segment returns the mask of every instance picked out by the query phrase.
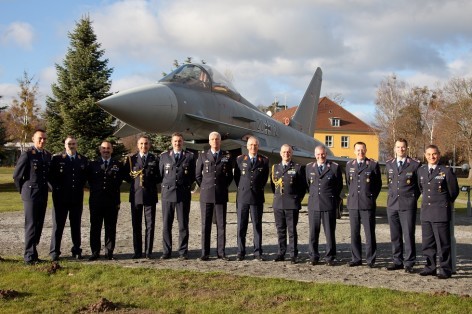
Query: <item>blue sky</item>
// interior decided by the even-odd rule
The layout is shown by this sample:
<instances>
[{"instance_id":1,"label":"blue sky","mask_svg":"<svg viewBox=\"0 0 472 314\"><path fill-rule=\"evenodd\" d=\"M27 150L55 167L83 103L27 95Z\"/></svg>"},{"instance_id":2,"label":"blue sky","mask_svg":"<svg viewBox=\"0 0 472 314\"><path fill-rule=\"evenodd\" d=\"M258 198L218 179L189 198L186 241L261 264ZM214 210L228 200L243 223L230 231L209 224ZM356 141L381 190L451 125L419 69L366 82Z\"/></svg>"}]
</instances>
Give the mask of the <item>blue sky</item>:
<instances>
[{"instance_id":1,"label":"blue sky","mask_svg":"<svg viewBox=\"0 0 472 314\"><path fill-rule=\"evenodd\" d=\"M276 98L290 106L298 104L317 66L323 69L322 95L342 94L344 107L368 122L372 122L376 89L381 80L393 73L413 86L436 86L455 76L472 77L472 25L470 17L472 2L467 0L393 1L345 0L257 0L230 1L226 0L176 0L70 1L0 0L0 93L3 97L2 104L9 104L18 91L18 80L25 70L39 81L40 91L39 102L43 104L52 83L56 81L55 63L61 64L69 45L68 32L73 31L76 22L84 15L89 15L99 42L106 51L105 57L109 59L109 66L114 68L112 91L121 90L161 79L161 72L170 72L173 59L184 60L189 55L197 61L203 59L223 73L228 73L241 94L255 105L270 103Z\"/></svg>"}]
</instances>

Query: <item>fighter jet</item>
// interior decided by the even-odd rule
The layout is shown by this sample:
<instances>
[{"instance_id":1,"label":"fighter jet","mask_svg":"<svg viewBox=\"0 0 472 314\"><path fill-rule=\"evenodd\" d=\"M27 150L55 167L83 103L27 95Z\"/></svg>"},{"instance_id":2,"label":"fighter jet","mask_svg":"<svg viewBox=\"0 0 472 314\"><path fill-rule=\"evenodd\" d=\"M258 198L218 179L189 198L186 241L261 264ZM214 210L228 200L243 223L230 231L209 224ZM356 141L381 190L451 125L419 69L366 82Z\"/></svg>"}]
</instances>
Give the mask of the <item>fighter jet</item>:
<instances>
[{"instance_id":1,"label":"fighter jet","mask_svg":"<svg viewBox=\"0 0 472 314\"><path fill-rule=\"evenodd\" d=\"M322 69L317 68L301 102L292 119L286 119L283 124L260 111L237 91L228 79L210 66L205 64L185 64L155 83L122 91L98 101L99 106L126 124L115 134L120 137L145 132L170 135L174 132L181 132L184 136L187 148L196 150L207 149L209 132L216 131L222 135L222 149L233 151L246 152L246 141L249 136L257 137L260 143L259 151L275 160L280 160L280 146L286 143L293 147L293 160L305 163L314 157L314 148L321 143L313 138L322 79Z\"/></svg>"}]
</instances>

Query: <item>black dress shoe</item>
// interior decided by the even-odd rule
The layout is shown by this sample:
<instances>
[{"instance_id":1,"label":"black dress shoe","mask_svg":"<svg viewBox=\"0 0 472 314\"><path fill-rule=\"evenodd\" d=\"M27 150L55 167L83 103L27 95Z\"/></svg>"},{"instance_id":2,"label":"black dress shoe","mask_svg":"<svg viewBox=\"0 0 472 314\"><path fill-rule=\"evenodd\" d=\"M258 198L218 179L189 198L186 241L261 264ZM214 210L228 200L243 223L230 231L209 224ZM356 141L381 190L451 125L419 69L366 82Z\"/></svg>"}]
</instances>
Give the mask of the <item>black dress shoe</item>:
<instances>
[{"instance_id":1,"label":"black dress shoe","mask_svg":"<svg viewBox=\"0 0 472 314\"><path fill-rule=\"evenodd\" d=\"M116 259L113 254L114 253L111 253L107 254L107 259L110 260L116 260Z\"/></svg>"},{"instance_id":2,"label":"black dress shoe","mask_svg":"<svg viewBox=\"0 0 472 314\"><path fill-rule=\"evenodd\" d=\"M202 261L208 261L209 260L209 256L208 255L204 255L200 257L199 260Z\"/></svg>"},{"instance_id":3,"label":"black dress shoe","mask_svg":"<svg viewBox=\"0 0 472 314\"><path fill-rule=\"evenodd\" d=\"M352 267L361 266L362 264L362 262L361 261L353 262L355 261L351 261L346 264L350 267Z\"/></svg>"},{"instance_id":4,"label":"black dress shoe","mask_svg":"<svg viewBox=\"0 0 472 314\"><path fill-rule=\"evenodd\" d=\"M25 261L25 265L30 266L32 266L36 264L37 263L33 260L27 260L29 261Z\"/></svg>"},{"instance_id":5,"label":"black dress shoe","mask_svg":"<svg viewBox=\"0 0 472 314\"><path fill-rule=\"evenodd\" d=\"M274 262L278 262L283 261L285 260L285 256L283 255L277 255L277 256L274 260Z\"/></svg>"},{"instance_id":6,"label":"black dress shoe","mask_svg":"<svg viewBox=\"0 0 472 314\"><path fill-rule=\"evenodd\" d=\"M144 257L149 260L153 259L154 258L152 254L150 253L147 254L146 253Z\"/></svg>"},{"instance_id":7,"label":"black dress shoe","mask_svg":"<svg viewBox=\"0 0 472 314\"><path fill-rule=\"evenodd\" d=\"M72 256L74 259L81 260L83 259L83 257L81 253L77 253L79 254L72 254Z\"/></svg>"},{"instance_id":8,"label":"black dress shoe","mask_svg":"<svg viewBox=\"0 0 472 314\"><path fill-rule=\"evenodd\" d=\"M99 258L99 254L92 254L89 258L88 260L90 261L94 261L98 259Z\"/></svg>"},{"instance_id":9,"label":"black dress shoe","mask_svg":"<svg viewBox=\"0 0 472 314\"><path fill-rule=\"evenodd\" d=\"M60 261L59 260L59 256L58 255L54 255L51 257L51 261L54 262Z\"/></svg>"},{"instance_id":10,"label":"black dress shoe","mask_svg":"<svg viewBox=\"0 0 472 314\"><path fill-rule=\"evenodd\" d=\"M392 271L402 269L404 268L403 265L399 264L390 264L392 265L388 265L386 268L387 270Z\"/></svg>"},{"instance_id":11,"label":"black dress shoe","mask_svg":"<svg viewBox=\"0 0 472 314\"><path fill-rule=\"evenodd\" d=\"M333 260L328 260L330 261L326 261L326 265L329 266L335 266L335 261Z\"/></svg>"},{"instance_id":12,"label":"black dress shoe","mask_svg":"<svg viewBox=\"0 0 472 314\"><path fill-rule=\"evenodd\" d=\"M370 262L372 263L367 263L367 266L370 268L375 268L375 262Z\"/></svg>"},{"instance_id":13,"label":"black dress shoe","mask_svg":"<svg viewBox=\"0 0 472 314\"><path fill-rule=\"evenodd\" d=\"M296 256L292 256L290 260L291 264L296 264L297 262L298 261Z\"/></svg>"},{"instance_id":14,"label":"black dress shoe","mask_svg":"<svg viewBox=\"0 0 472 314\"><path fill-rule=\"evenodd\" d=\"M260 255L255 255L254 258L256 261L264 261L263 257Z\"/></svg>"},{"instance_id":15,"label":"black dress shoe","mask_svg":"<svg viewBox=\"0 0 472 314\"><path fill-rule=\"evenodd\" d=\"M165 254L161 256L160 259L162 260L166 260L171 258L171 255L169 254Z\"/></svg>"},{"instance_id":16,"label":"black dress shoe","mask_svg":"<svg viewBox=\"0 0 472 314\"><path fill-rule=\"evenodd\" d=\"M218 258L219 259L226 261L230 261L230 259L225 255L219 255Z\"/></svg>"},{"instance_id":17,"label":"black dress shoe","mask_svg":"<svg viewBox=\"0 0 472 314\"><path fill-rule=\"evenodd\" d=\"M238 261L242 261L246 258L245 257L244 255L239 255L238 253L236 260Z\"/></svg>"},{"instance_id":18,"label":"black dress shoe","mask_svg":"<svg viewBox=\"0 0 472 314\"><path fill-rule=\"evenodd\" d=\"M188 256L185 254L181 254L183 255L180 255L178 259L181 261L188 260Z\"/></svg>"},{"instance_id":19,"label":"black dress shoe","mask_svg":"<svg viewBox=\"0 0 472 314\"><path fill-rule=\"evenodd\" d=\"M405 273L410 273L410 274L414 273L414 270L412 266L407 266L403 267L405 268Z\"/></svg>"},{"instance_id":20,"label":"black dress shoe","mask_svg":"<svg viewBox=\"0 0 472 314\"><path fill-rule=\"evenodd\" d=\"M132 259L141 259L142 258L142 254L137 254L135 253L132 257Z\"/></svg>"},{"instance_id":21,"label":"black dress shoe","mask_svg":"<svg viewBox=\"0 0 472 314\"><path fill-rule=\"evenodd\" d=\"M451 277L451 274L450 273L445 271L441 269L440 269L437 274L437 278L442 279L447 279Z\"/></svg>"},{"instance_id":22,"label":"black dress shoe","mask_svg":"<svg viewBox=\"0 0 472 314\"><path fill-rule=\"evenodd\" d=\"M307 263L310 264L313 266L317 265L319 264L319 260L317 259L312 259Z\"/></svg>"},{"instance_id":23,"label":"black dress shoe","mask_svg":"<svg viewBox=\"0 0 472 314\"><path fill-rule=\"evenodd\" d=\"M421 276L434 276L438 273L437 272L435 269L433 270L426 268L425 268L418 274Z\"/></svg>"}]
</instances>

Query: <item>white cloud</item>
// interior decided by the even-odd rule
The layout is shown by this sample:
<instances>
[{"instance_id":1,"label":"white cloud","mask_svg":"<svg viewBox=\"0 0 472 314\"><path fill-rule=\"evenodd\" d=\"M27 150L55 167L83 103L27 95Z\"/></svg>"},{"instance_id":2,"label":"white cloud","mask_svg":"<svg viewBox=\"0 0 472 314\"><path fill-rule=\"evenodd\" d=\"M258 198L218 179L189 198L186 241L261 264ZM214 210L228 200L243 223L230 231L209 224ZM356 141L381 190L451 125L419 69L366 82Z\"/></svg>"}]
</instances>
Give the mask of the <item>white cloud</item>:
<instances>
[{"instance_id":1,"label":"white cloud","mask_svg":"<svg viewBox=\"0 0 472 314\"><path fill-rule=\"evenodd\" d=\"M223 73L229 71L234 78L233 83L244 96L256 105L271 103L275 97L292 105L298 104L317 66L323 69L322 94L341 93L346 102L355 105L368 105L373 103L377 86L384 77L394 72L405 76L400 78L417 85L434 84L455 75L472 76L472 50L469 44L472 40L472 24L468 15L472 10L472 2L463 0L399 1L382 1L356 0L352 1L308 0L283 1L279 0L242 0L238 1L212 0L125 0L99 2L86 8L82 15L89 12L98 40L106 51L105 57L110 59L109 66L114 67L113 90L120 90L160 79L163 71L170 72L174 58L181 61L190 55L197 62L203 59ZM48 68L44 77L54 78Z\"/></svg>"},{"instance_id":2,"label":"white cloud","mask_svg":"<svg viewBox=\"0 0 472 314\"><path fill-rule=\"evenodd\" d=\"M24 22L14 22L3 28L0 31L0 43L4 46L8 46L10 45L17 46L24 49L31 49L33 44L34 35L34 31L33 27L29 24Z\"/></svg>"}]
</instances>

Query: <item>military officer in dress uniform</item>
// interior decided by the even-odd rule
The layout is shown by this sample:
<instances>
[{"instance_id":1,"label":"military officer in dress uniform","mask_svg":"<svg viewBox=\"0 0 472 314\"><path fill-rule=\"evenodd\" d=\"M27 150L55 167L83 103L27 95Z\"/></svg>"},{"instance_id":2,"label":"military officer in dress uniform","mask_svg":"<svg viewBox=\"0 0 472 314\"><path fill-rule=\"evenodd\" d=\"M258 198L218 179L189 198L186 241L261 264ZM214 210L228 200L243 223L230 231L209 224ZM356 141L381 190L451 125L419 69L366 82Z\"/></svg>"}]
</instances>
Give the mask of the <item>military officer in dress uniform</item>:
<instances>
[{"instance_id":1,"label":"military officer in dress uniform","mask_svg":"<svg viewBox=\"0 0 472 314\"><path fill-rule=\"evenodd\" d=\"M226 233L226 220L228 196L228 188L233 179L233 159L228 151L221 151L221 135L217 132L210 132L209 137L210 150L200 152L197 160L196 169L196 181L200 188L200 198L201 220L202 235L201 236L202 254L200 260L205 261L209 260L212 220L213 216L216 216L217 234L217 255L219 259L229 260L225 253Z\"/></svg>"},{"instance_id":2,"label":"military officer in dress uniform","mask_svg":"<svg viewBox=\"0 0 472 314\"><path fill-rule=\"evenodd\" d=\"M422 250L426 260L426 264L424 268L420 273L421 276L436 275L441 279L451 278L452 270L451 245L451 226L450 226L453 204L459 193L459 188L457 179L452 169L439 163L440 157L440 153L438 147L434 145L430 145L426 148L425 155L428 164L420 167L418 171L419 187L422 194L422 200L420 217L422 229ZM436 259L438 253L439 255L439 264L440 268L438 270Z\"/></svg>"},{"instance_id":3,"label":"military officer in dress uniform","mask_svg":"<svg viewBox=\"0 0 472 314\"><path fill-rule=\"evenodd\" d=\"M172 226L174 219L174 213L176 212L179 225L179 260L188 260L189 219L191 196L191 189L192 185L195 180L195 158L193 153L183 149L183 135L175 132L172 136L172 150L161 154L159 167L162 180L162 187L161 191L162 195L163 235L163 254L160 259L170 259L172 251Z\"/></svg>"},{"instance_id":4,"label":"military officer in dress uniform","mask_svg":"<svg viewBox=\"0 0 472 314\"><path fill-rule=\"evenodd\" d=\"M292 147L287 144L281 145L280 153L282 160L281 162L272 166L271 187L274 194L273 205L274 215L278 238L278 254L274 261L284 261L287 250L287 230L289 237L289 242L288 249L290 256L291 264L297 263L298 251L298 238L297 227L299 216L299 211L301 208L301 202L306 192L305 171L305 167L291 160L293 152Z\"/></svg>"},{"instance_id":5,"label":"military officer in dress uniform","mask_svg":"<svg viewBox=\"0 0 472 314\"><path fill-rule=\"evenodd\" d=\"M309 221L309 248L310 264L317 265L320 259L319 247L319 236L322 223L326 240L326 250L324 259L327 266L335 266L336 252L335 230L336 226L337 211L341 201L341 194L343 186L343 182L341 166L336 163L327 160L326 148L321 145L316 147L314 152L316 161L306 165L306 179L309 191L308 209Z\"/></svg>"},{"instance_id":6,"label":"military officer in dress uniform","mask_svg":"<svg viewBox=\"0 0 472 314\"><path fill-rule=\"evenodd\" d=\"M32 136L33 146L21 154L17 162L14 172L13 177L15 185L21 195L24 204L25 220L25 247L24 260L26 264L31 265L39 262L37 247L39 243L43 227L46 210L48 197L48 192L49 170L52 156L49 152L45 150L46 136L46 132L41 129L37 129Z\"/></svg>"},{"instance_id":7,"label":"military officer in dress uniform","mask_svg":"<svg viewBox=\"0 0 472 314\"><path fill-rule=\"evenodd\" d=\"M392 245L393 261L391 265L387 266L387 270L395 270L404 268L406 273L413 273L413 267L416 261L415 235L415 231L417 207L417 201L420 194L418 184L417 173L420 163L407 155L407 140L400 138L395 143L395 150L396 157L386 162L387 179L388 187L387 210Z\"/></svg>"},{"instance_id":8,"label":"military officer in dress uniform","mask_svg":"<svg viewBox=\"0 0 472 314\"><path fill-rule=\"evenodd\" d=\"M120 203L120 188L123 178L122 163L110 157L113 151L112 144L108 141L103 141L100 146L100 157L96 160L90 162L87 171L87 176L90 188L90 196L89 200L90 214L90 242L92 254L89 260L93 261L100 257L102 224L104 224L105 232L104 240L105 242L105 257L110 260L116 259L113 254L115 246L116 234L116 228Z\"/></svg>"},{"instance_id":9,"label":"military officer in dress uniform","mask_svg":"<svg viewBox=\"0 0 472 314\"><path fill-rule=\"evenodd\" d=\"M133 232L133 244L134 252L133 259L143 258L142 224L143 212L145 221L145 240L144 253L146 258L152 259L155 226L156 204L158 201L158 193L157 186L160 182L159 165L159 161L158 157L149 152L151 146L149 138L145 136L141 136L137 141L138 153L130 156L125 160L124 168L125 180L130 183L130 187L129 200L131 204L131 213Z\"/></svg>"},{"instance_id":10,"label":"military officer in dress uniform","mask_svg":"<svg viewBox=\"0 0 472 314\"><path fill-rule=\"evenodd\" d=\"M88 159L77 152L77 142L74 136L68 136L65 140L65 151L61 153L54 155L52 159L50 174L50 180L52 187L52 196L54 205L53 214L53 226L50 249L50 256L53 261L57 261L61 253L61 242L66 221L68 214L70 223L71 235L73 246L71 249L72 256L77 259L82 259L81 238L81 223L83 207L84 186L87 180L86 173L86 168L88 163Z\"/></svg>"},{"instance_id":11,"label":"military officer in dress uniform","mask_svg":"<svg viewBox=\"0 0 472 314\"><path fill-rule=\"evenodd\" d=\"M349 213L351 232L351 252L352 258L348 265L350 267L358 266L362 264L362 254L360 230L361 223L363 224L366 240L366 259L367 265L371 268L375 267L376 253L375 220L376 200L381 190L382 185L380 169L378 163L372 159L366 157L366 144L362 142L357 142L354 146L354 152L357 158L348 162L346 166L346 179L348 190L347 206Z\"/></svg>"},{"instance_id":12,"label":"military officer in dress uniform","mask_svg":"<svg viewBox=\"0 0 472 314\"><path fill-rule=\"evenodd\" d=\"M248 155L244 154L237 157L234 173L234 179L237 186L237 233L238 251L237 260L240 261L244 260L246 252L246 237L248 224L249 214L251 215L251 219L253 226L254 242L254 256L256 260L263 261L262 252L262 222L264 198L264 188L267 183L269 175L269 162L268 158L262 155L258 154L259 142L257 138L251 136L247 141Z\"/></svg>"}]
</instances>

